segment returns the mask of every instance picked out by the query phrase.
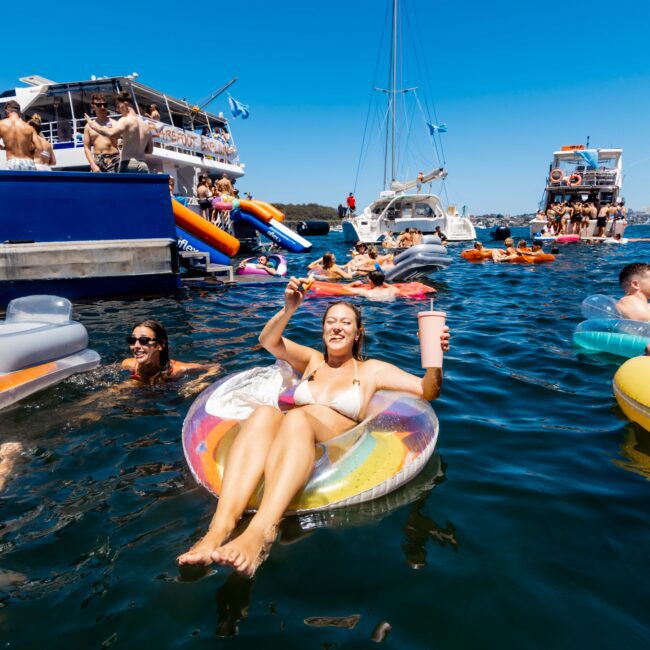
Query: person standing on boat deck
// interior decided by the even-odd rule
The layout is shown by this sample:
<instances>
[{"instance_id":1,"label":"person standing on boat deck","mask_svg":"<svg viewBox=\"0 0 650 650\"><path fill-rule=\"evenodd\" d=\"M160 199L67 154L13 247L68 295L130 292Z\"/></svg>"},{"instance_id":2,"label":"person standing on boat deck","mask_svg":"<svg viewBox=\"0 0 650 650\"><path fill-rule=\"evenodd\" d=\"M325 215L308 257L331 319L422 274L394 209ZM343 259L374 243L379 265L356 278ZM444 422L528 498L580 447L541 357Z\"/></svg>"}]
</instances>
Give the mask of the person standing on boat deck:
<instances>
[{"instance_id":1,"label":"person standing on boat deck","mask_svg":"<svg viewBox=\"0 0 650 650\"><path fill-rule=\"evenodd\" d=\"M417 192L418 194L421 192L423 181L424 183L424 175L422 171L421 170L418 174L416 181Z\"/></svg>"},{"instance_id":2,"label":"person standing on boat deck","mask_svg":"<svg viewBox=\"0 0 650 650\"><path fill-rule=\"evenodd\" d=\"M160 121L160 114L156 104L151 104L145 112L145 116L151 120L156 121Z\"/></svg>"},{"instance_id":3,"label":"person standing on boat deck","mask_svg":"<svg viewBox=\"0 0 650 650\"><path fill-rule=\"evenodd\" d=\"M364 331L361 312L355 305L341 301L330 304L323 315L321 338L325 352L293 342L283 335L289 321L304 300L306 278L291 277L285 292L283 308L266 323L259 337L260 344L277 359L286 361L303 378L294 391L295 408L284 414L277 408L269 405L260 406L243 422L228 452L217 508L206 534L177 560L180 565L209 565L215 562L232 567L241 574L252 576L266 557L277 535L279 525L294 496L304 487L313 471L318 445L350 430L363 420L371 398L380 389L406 392L428 401L437 399L441 391L443 376L441 367L427 367L422 376L411 374L390 363L373 359L364 360L362 354ZM241 534L233 533L261 479L265 481L262 499L257 511ZM443 352L449 351L449 328L445 327L438 342Z\"/></svg>"},{"instance_id":4,"label":"person standing on boat deck","mask_svg":"<svg viewBox=\"0 0 650 650\"><path fill-rule=\"evenodd\" d=\"M86 123L83 140L85 156L89 163L92 172L114 173L119 170L120 154L117 144L117 136L99 134ZM108 116L108 104L105 95L101 93L92 93L91 102L95 116L94 120L96 124L108 129L114 129L116 122Z\"/></svg>"},{"instance_id":5,"label":"person standing on boat deck","mask_svg":"<svg viewBox=\"0 0 650 650\"><path fill-rule=\"evenodd\" d=\"M234 190L233 186L226 173L224 173L221 178L216 183L216 189L218 194L221 195L226 194L230 196L234 196Z\"/></svg>"},{"instance_id":6,"label":"person standing on boat deck","mask_svg":"<svg viewBox=\"0 0 650 650\"><path fill-rule=\"evenodd\" d=\"M56 158L51 144L46 138L41 135L41 128L42 120L40 114L34 113L29 120L28 124L33 127L36 132L36 138L37 144L33 153L33 157L37 171L52 171L51 166L56 164Z\"/></svg>"},{"instance_id":7,"label":"person standing on boat deck","mask_svg":"<svg viewBox=\"0 0 650 650\"><path fill-rule=\"evenodd\" d=\"M107 128L99 125L87 115L84 115L90 128L100 134L106 136L121 136L123 143L119 173L149 173L149 168L145 161L145 155L153 153L153 141L150 126L136 114L133 108L130 95L125 92L117 94L115 99L117 110L122 115L112 128Z\"/></svg>"},{"instance_id":8,"label":"person standing on boat deck","mask_svg":"<svg viewBox=\"0 0 650 650\"><path fill-rule=\"evenodd\" d=\"M346 200L347 205L348 209L348 215L351 216L353 215L356 209L356 201L354 196L352 192L350 192Z\"/></svg>"},{"instance_id":9,"label":"person standing on boat deck","mask_svg":"<svg viewBox=\"0 0 650 650\"><path fill-rule=\"evenodd\" d=\"M15 171L36 171L33 154L38 144L36 131L21 119L21 111L19 103L11 99L5 104L6 118L0 121L0 137L3 141L7 159L6 168Z\"/></svg>"}]
</instances>

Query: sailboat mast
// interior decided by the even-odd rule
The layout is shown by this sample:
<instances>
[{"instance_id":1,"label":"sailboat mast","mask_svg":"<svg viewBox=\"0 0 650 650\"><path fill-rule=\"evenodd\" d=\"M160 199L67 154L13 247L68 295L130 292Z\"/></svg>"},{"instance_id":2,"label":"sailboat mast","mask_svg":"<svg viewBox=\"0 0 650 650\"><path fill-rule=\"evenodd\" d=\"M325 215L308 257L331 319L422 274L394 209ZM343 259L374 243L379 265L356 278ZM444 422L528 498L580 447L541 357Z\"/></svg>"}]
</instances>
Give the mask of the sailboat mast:
<instances>
[{"instance_id":1,"label":"sailboat mast","mask_svg":"<svg viewBox=\"0 0 650 650\"><path fill-rule=\"evenodd\" d=\"M397 0L393 0L393 27L391 61L391 78L389 98L390 98L392 113L391 118L391 181L395 181L396 177L395 158L396 111L397 64Z\"/></svg>"}]
</instances>

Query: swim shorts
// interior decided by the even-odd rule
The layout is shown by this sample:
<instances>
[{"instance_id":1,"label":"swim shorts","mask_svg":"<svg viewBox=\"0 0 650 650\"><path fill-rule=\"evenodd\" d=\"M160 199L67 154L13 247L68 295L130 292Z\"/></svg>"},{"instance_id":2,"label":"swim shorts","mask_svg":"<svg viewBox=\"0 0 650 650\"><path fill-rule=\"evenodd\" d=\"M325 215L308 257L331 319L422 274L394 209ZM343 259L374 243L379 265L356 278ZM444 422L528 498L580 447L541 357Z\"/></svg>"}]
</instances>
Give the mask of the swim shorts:
<instances>
[{"instance_id":1,"label":"swim shorts","mask_svg":"<svg viewBox=\"0 0 650 650\"><path fill-rule=\"evenodd\" d=\"M33 159L21 158L12 158L7 160L6 165L8 170L19 171L35 171L36 167L35 163Z\"/></svg>"},{"instance_id":2,"label":"swim shorts","mask_svg":"<svg viewBox=\"0 0 650 650\"><path fill-rule=\"evenodd\" d=\"M118 172L120 161L120 152L112 154L98 153L93 153L93 158L100 171L104 173L114 173Z\"/></svg>"},{"instance_id":3,"label":"swim shorts","mask_svg":"<svg viewBox=\"0 0 650 650\"><path fill-rule=\"evenodd\" d=\"M120 173L149 173L149 169L147 164L143 161L135 159L127 159L129 160L124 160L120 163L119 170Z\"/></svg>"}]
</instances>

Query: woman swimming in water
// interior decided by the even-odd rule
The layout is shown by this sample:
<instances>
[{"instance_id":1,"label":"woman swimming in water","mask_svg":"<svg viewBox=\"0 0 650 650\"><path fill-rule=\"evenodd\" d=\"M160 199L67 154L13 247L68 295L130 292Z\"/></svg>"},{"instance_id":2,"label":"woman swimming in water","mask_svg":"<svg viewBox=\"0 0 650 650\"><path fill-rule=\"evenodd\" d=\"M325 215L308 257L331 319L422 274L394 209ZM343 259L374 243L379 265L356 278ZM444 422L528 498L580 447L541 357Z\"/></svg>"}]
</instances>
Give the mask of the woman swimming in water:
<instances>
[{"instance_id":1,"label":"woman swimming in water","mask_svg":"<svg viewBox=\"0 0 650 650\"><path fill-rule=\"evenodd\" d=\"M252 575L263 560L277 534L277 527L294 495L301 490L309 478L315 461L316 444L333 438L351 429L363 419L370 399L378 390L394 390L407 392L427 400L438 398L442 383L442 368L427 368L423 378L404 371L389 363L377 360L361 360L364 332L359 308L346 302L335 302L328 307L322 319L322 337L326 353L296 343L284 337L283 333L291 317L305 299L304 280L292 277L285 291L285 305L264 327L259 338L261 345L277 358L288 362L303 378L293 393L296 407L285 414L273 406L259 406L243 423L227 457L219 502L206 535L178 558L179 564L209 565L213 562L232 566L240 573ZM259 509L241 535L229 540L253 493L263 477L265 488ZM449 333L446 327L440 342L443 351L449 350Z\"/></svg>"},{"instance_id":2,"label":"woman swimming in water","mask_svg":"<svg viewBox=\"0 0 650 650\"><path fill-rule=\"evenodd\" d=\"M126 337L134 357L125 359L121 364L123 369L130 371L132 380L151 385L175 380L187 375L193 371L206 370L212 375L219 371L219 364L204 365L179 361L170 359L168 338L165 328L159 322L152 320L145 320L134 328L131 335ZM205 379L207 375L200 378Z\"/></svg>"}]
</instances>

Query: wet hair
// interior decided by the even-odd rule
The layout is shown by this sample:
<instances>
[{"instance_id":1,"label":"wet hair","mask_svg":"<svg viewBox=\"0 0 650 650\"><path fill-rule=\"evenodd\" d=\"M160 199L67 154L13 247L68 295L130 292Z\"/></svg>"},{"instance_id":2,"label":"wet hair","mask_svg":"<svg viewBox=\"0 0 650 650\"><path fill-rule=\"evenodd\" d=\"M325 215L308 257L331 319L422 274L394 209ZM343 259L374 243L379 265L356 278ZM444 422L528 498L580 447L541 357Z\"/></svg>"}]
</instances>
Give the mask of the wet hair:
<instances>
[{"instance_id":1,"label":"wet hair","mask_svg":"<svg viewBox=\"0 0 650 650\"><path fill-rule=\"evenodd\" d=\"M151 384L157 381L166 379L171 373L171 365L169 353L168 335L163 325L157 321L151 320L146 320L137 324L135 327L145 327L153 331L155 340L162 346L160 353L160 369L151 379Z\"/></svg>"},{"instance_id":2,"label":"wet hair","mask_svg":"<svg viewBox=\"0 0 650 650\"><path fill-rule=\"evenodd\" d=\"M630 284L634 277L650 270L650 264L641 262L634 262L623 267L619 274L619 285L625 290L629 289Z\"/></svg>"},{"instance_id":3,"label":"wet hair","mask_svg":"<svg viewBox=\"0 0 650 650\"><path fill-rule=\"evenodd\" d=\"M364 331L362 323L362 316L360 308L350 302L344 301L336 301L329 304L322 318L322 328L324 328L325 322L328 314L331 309L339 305L344 305L354 312L358 334L358 338L354 342L352 352L353 358L357 360L363 360L362 356L364 340ZM327 347L325 347L324 357L327 361Z\"/></svg>"},{"instance_id":4,"label":"wet hair","mask_svg":"<svg viewBox=\"0 0 650 650\"><path fill-rule=\"evenodd\" d=\"M376 247L371 245L368 249L368 256L372 259L376 259L378 255L378 252Z\"/></svg>"},{"instance_id":5,"label":"wet hair","mask_svg":"<svg viewBox=\"0 0 650 650\"><path fill-rule=\"evenodd\" d=\"M31 116L31 117L28 122L28 124L34 128L36 132L40 134L41 130L42 119L40 115L41 114L36 113Z\"/></svg>"},{"instance_id":6,"label":"wet hair","mask_svg":"<svg viewBox=\"0 0 650 650\"><path fill-rule=\"evenodd\" d=\"M13 100L10 100L4 104L5 112L6 110L7 115L12 112L16 113L21 114L21 110L20 106L17 101Z\"/></svg>"},{"instance_id":7,"label":"wet hair","mask_svg":"<svg viewBox=\"0 0 650 650\"><path fill-rule=\"evenodd\" d=\"M127 92L123 91L118 93L115 96L115 100L116 104L121 103L128 103L130 106L132 103L132 99L131 95Z\"/></svg>"},{"instance_id":8,"label":"wet hair","mask_svg":"<svg viewBox=\"0 0 650 650\"><path fill-rule=\"evenodd\" d=\"M517 246L518 248L523 246L527 246L527 244L526 240L522 240L524 239L518 241Z\"/></svg>"},{"instance_id":9,"label":"wet hair","mask_svg":"<svg viewBox=\"0 0 650 650\"><path fill-rule=\"evenodd\" d=\"M483 248L483 246L482 242L476 241L474 243L474 248L477 250L479 250Z\"/></svg>"},{"instance_id":10,"label":"wet hair","mask_svg":"<svg viewBox=\"0 0 650 650\"><path fill-rule=\"evenodd\" d=\"M368 273L368 278L373 285L380 287L384 284L385 278L385 274L381 271L376 269Z\"/></svg>"},{"instance_id":11,"label":"wet hair","mask_svg":"<svg viewBox=\"0 0 650 650\"><path fill-rule=\"evenodd\" d=\"M334 254L330 252L326 252L323 256L322 261L322 265L324 269L328 269L334 266L335 260Z\"/></svg>"}]
</instances>

